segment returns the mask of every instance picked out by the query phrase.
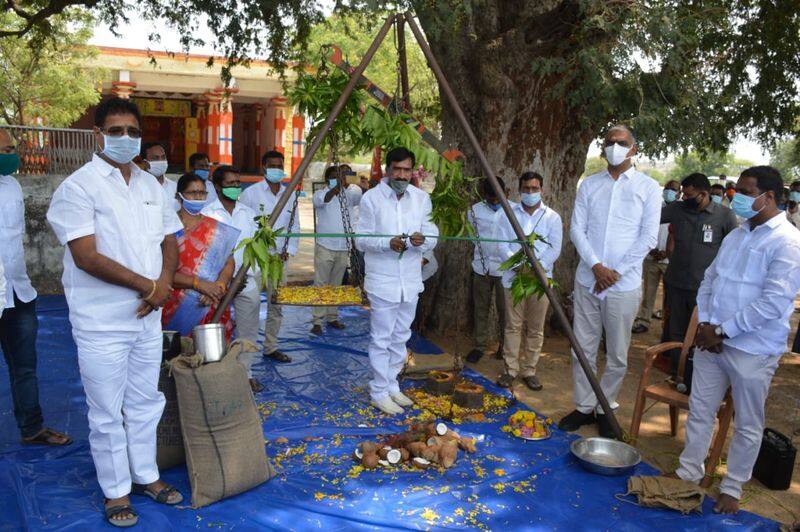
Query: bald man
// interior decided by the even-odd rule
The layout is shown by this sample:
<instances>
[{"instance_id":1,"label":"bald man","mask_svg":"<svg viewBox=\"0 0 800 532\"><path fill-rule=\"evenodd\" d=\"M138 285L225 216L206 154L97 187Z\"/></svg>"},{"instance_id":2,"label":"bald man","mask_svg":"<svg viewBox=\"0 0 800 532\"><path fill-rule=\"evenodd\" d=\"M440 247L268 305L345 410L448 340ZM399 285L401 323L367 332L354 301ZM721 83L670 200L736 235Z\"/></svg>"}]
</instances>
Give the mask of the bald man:
<instances>
[{"instance_id":1,"label":"bald man","mask_svg":"<svg viewBox=\"0 0 800 532\"><path fill-rule=\"evenodd\" d=\"M25 228L23 195L20 185L11 175L19 169L20 161L14 142L6 130L0 129L0 278L0 283L5 285L4 296L0 300L0 347L8 367L15 418L22 437L22 443L60 446L69 444L72 440L66 435L44 427L38 389L36 344L38 325L36 310L37 293L32 286L26 271L23 242Z\"/></svg>"}]
</instances>

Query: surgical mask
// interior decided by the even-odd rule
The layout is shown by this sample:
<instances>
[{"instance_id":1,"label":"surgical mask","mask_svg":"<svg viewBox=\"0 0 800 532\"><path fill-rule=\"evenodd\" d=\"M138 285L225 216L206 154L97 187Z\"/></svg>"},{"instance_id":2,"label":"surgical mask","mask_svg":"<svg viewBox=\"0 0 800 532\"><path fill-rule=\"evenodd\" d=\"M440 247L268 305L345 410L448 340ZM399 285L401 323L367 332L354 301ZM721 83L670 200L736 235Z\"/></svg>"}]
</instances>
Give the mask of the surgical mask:
<instances>
[{"instance_id":1,"label":"surgical mask","mask_svg":"<svg viewBox=\"0 0 800 532\"><path fill-rule=\"evenodd\" d=\"M164 175L167 169L168 165L168 161L164 160L159 160L157 161L148 161L149 165L149 172L156 177L160 177Z\"/></svg>"},{"instance_id":2,"label":"surgical mask","mask_svg":"<svg viewBox=\"0 0 800 532\"><path fill-rule=\"evenodd\" d=\"M630 158L626 156L628 151L632 148L623 146L618 143L616 143L611 146L607 146L605 149L605 155L608 162L611 166L616 167L624 163L624 161Z\"/></svg>"},{"instance_id":3,"label":"surgical mask","mask_svg":"<svg viewBox=\"0 0 800 532\"><path fill-rule=\"evenodd\" d=\"M752 206L757 199L763 195L763 193L755 198L736 192L731 203L731 208L736 215L749 220L760 212L752 210Z\"/></svg>"},{"instance_id":4,"label":"surgical mask","mask_svg":"<svg viewBox=\"0 0 800 532\"><path fill-rule=\"evenodd\" d=\"M789 195L789 200L795 202L800 203L800 192L792 191ZM0 170L0 173L2 173L2 170Z\"/></svg>"},{"instance_id":5,"label":"surgical mask","mask_svg":"<svg viewBox=\"0 0 800 532\"><path fill-rule=\"evenodd\" d=\"M281 169L275 168L267 168L265 172L265 179L271 183L278 183L282 181L286 176L285 172Z\"/></svg>"},{"instance_id":6,"label":"surgical mask","mask_svg":"<svg viewBox=\"0 0 800 532\"><path fill-rule=\"evenodd\" d=\"M715 204L721 204L723 199L722 196L717 195L713 195L712 194L711 199Z\"/></svg>"},{"instance_id":7,"label":"surgical mask","mask_svg":"<svg viewBox=\"0 0 800 532\"><path fill-rule=\"evenodd\" d=\"M190 214L195 215L199 214L209 201L205 200L190 200L184 197L182 193L179 193L179 195L182 200L182 205L185 210Z\"/></svg>"},{"instance_id":8,"label":"surgical mask","mask_svg":"<svg viewBox=\"0 0 800 532\"><path fill-rule=\"evenodd\" d=\"M132 138L127 135L117 137L113 136L103 135L104 141L104 149L100 153L118 164L125 164L129 163L139 154L141 145L141 138Z\"/></svg>"},{"instance_id":9,"label":"surgical mask","mask_svg":"<svg viewBox=\"0 0 800 532\"><path fill-rule=\"evenodd\" d=\"M677 192L674 190L669 189L665 189L664 191L663 189L663 198L665 202L669 204L677 200Z\"/></svg>"},{"instance_id":10,"label":"surgical mask","mask_svg":"<svg viewBox=\"0 0 800 532\"><path fill-rule=\"evenodd\" d=\"M525 206L532 207L539 203L541 200L541 193L521 193L520 195L521 201Z\"/></svg>"},{"instance_id":11,"label":"surgical mask","mask_svg":"<svg viewBox=\"0 0 800 532\"><path fill-rule=\"evenodd\" d=\"M392 178L388 181L390 186L398 195L405 193L407 188L410 183L409 181L401 180Z\"/></svg>"},{"instance_id":12,"label":"surgical mask","mask_svg":"<svg viewBox=\"0 0 800 532\"><path fill-rule=\"evenodd\" d=\"M20 163L19 155L16 153L0 153L0 175L10 175L14 173L19 169Z\"/></svg>"},{"instance_id":13,"label":"surgical mask","mask_svg":"<svg viewBox=\"0 0 800 532\"><path fill-rule=\"evenodd\" d=\"M333 178L335 179L328 179L328 185L330 189L334 189L337 185L337 179Z\"/></svg>"},{"instance_id":14,"label":"surgical mask","mask_svg":"<svg viewBox=\"0 0 800 532\"><path fill-rule=\"evenodd\" d=\"M501 204L499 202L497 203L489 203L487 200L486 204L489 208L496 212L497 211L501 208Z\"/></svg>"},{"instance_id":15,"label":"surgical mask","mask_svg":"<svg viewBox=\"0 0 800 532\"><path fill-rule=\"evenodd\" d=\"M193 171L193 173L205 181L206 180L208 179L209 174L209 170L207 169L197 169Z\"/></svg>"},{"instance_id":16,"label":"surgical mask","mask_svg":"<svg viewBox=\"0 0 800 532\"><path fill-rule=\"evenodd\" d=\"M242 192L242 187L222 187L221 192L224 197L232 201L237 201Z\"/></svg>"}]
</instances>

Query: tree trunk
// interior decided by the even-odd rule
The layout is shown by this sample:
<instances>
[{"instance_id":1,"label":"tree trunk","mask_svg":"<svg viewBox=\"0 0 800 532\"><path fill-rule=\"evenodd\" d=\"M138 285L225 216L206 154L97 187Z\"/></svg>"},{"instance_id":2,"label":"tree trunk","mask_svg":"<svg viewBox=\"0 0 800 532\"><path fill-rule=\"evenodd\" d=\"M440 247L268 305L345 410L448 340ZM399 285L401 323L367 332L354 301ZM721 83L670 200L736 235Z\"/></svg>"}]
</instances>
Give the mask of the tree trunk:
<instances>
[{"instance_id":1,"label":"tree trunk","mask_svg":"<svg viewBox=\"0 0 800 532\"><path fill-rule=\"evenodd\" d=\"M560 8L525 7L536 12L509 18L507 1L482 1L480 12L449 30L440 13L431 12L429 6L436 3L421 3L416 9L420 22L428 37L430 45L497 176L503 179L513 199L518 199L518 176L525 171L538 171L544 178L543 202L561 215L564 226L564 238L561 255L555 266L554 275L562 294L571 292L578 257L569 239L569 223L579 178L583 171L588 147L602 125L586 124L579 111L568 107L563 97L554 97L554 86L563 76L532 74L532 61L540 54L548 54L548 42L539 40L533 45L527 40L531 25L549 28L547 38L556 40L564 37L556 26L565 23L562 2L543 2L526 4L556 4ZM422 327L439 332L462 333L472 331L471 278L471 245L449 242L438 245L439 274L426 291L420 303L428 318ZM443 141L460 149L467 157L465 174L483 176L476 157L443 94Z\"/></svg>"}]
</instances>

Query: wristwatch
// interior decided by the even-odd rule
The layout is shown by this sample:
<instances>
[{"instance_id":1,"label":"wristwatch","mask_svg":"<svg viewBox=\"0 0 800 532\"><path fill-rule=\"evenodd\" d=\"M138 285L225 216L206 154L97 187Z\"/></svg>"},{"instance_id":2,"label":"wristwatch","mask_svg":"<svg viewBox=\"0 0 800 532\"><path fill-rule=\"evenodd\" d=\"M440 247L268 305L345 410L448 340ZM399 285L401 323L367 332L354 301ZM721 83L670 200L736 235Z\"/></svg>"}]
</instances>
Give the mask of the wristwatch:
<instances>
[{"instance_id":1,"label":"wristwatch","mask_svg":"<svg viewBox=\"0 0 800 532\"><path fill-rule=\"evenodd\" d=\"M721 325L719 325L715 327L714 332L716 335L724 339L728 339L729 338L725 333Z\"/></svg>"}]
</instances>

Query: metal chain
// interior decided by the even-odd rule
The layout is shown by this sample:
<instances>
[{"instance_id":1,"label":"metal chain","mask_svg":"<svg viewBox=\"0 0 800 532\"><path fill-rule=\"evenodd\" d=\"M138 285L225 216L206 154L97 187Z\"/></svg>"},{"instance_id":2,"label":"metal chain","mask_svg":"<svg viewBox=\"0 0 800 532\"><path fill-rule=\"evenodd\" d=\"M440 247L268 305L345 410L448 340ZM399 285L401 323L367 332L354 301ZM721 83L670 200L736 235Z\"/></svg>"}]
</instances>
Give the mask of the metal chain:
<instances>
[{"instance_id":1,"label":"metal chain","mask_svg":"<svg viewBox=\"0 0 800 532\"><path fill-rule=\"evenodd\" d=\"M360 263L356 255L355 241L353 237L345 237L352 278L351 285L363 287L364 276L361 270ZM354 234L351 221L348 201L345 189L340 188L337 194L343 225L343 232L347 234ZM330 136L332 155L332 163L336 171L337 178L340 178L339 162L338 155L338 145L335 133L332 131Z\"/></svg>"},{"instance_id":2,"label":"metal chain","mask_svg":"<svg viewBox=\"0 0 800 532\"><path fill-rule=\"evenodd\" d=\"M476 244L479 253L479 257L483 271L484 271L484 276L489 275L489 269L486 264L486 260L481 242L477 240ZM474 205L470 205L469 209L472 216L473 222L473 226L476 238L480 238L478 227L478 220L474 210Z\"/></svg>"}]
</instances>

